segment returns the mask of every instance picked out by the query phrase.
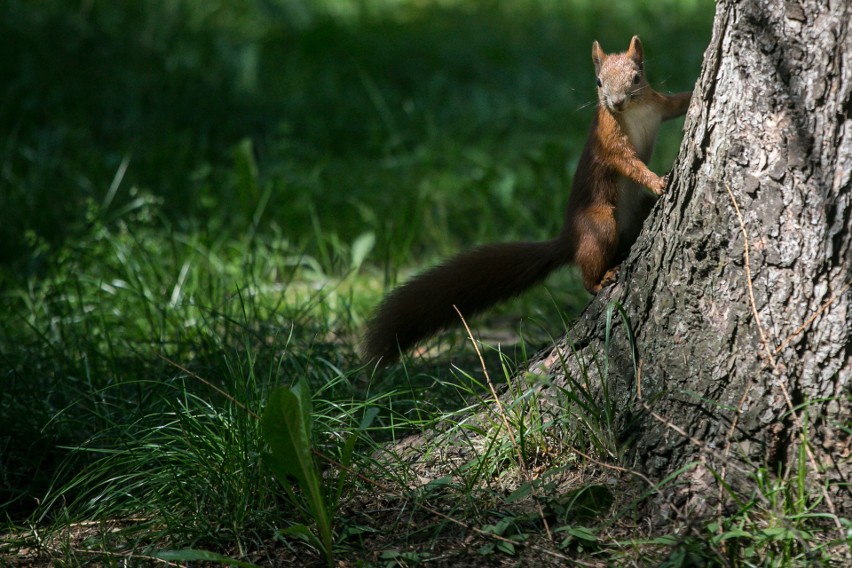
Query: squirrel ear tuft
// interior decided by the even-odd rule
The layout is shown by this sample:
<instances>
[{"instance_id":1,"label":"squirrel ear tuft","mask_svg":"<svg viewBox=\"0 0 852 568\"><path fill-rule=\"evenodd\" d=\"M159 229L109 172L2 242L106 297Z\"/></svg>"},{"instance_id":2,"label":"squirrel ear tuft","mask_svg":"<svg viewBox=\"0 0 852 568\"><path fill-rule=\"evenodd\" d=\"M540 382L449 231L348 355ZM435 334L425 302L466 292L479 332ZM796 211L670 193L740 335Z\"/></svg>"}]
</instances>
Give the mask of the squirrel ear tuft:
<instances>
[{"instance_id":1,"label":"squirrel ear tuft","mask_svg":"<svg viewBox=\"0 0 852 568\"><path fill-rule=\"evenodd\" d=\"M640 40L638 36L634 35L631 40L631 42L627 54L630 57L641 67L643 60L643 48Z\"/></svg>"},{"instance_id":2,"label":"squirrel ear tuft","mask_svg":"<svg viewBox=\"0 0 852 568\"><path fill-rule=\"evenodd\" d=\"M603 51L598 41L594 41L592 47L592 59L595 66L596 74L599 74L601 67L606 59L606 55Z\"/></svg>"}]
</instances>

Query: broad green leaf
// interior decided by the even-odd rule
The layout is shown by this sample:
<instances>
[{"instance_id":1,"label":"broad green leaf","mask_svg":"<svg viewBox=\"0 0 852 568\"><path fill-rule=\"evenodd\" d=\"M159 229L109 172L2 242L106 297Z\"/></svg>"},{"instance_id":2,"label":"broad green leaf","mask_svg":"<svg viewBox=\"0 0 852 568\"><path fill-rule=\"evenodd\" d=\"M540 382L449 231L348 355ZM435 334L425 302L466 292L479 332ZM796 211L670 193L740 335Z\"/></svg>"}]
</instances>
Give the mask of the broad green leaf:
<instances>
[{"instance_id":1,"label":"broad green leaf","mask_svg":"<svg viewBox=\"0 0 852 568\"><path fill-rule=\"evenodd\" d=\"M498 541L496 544L497 549L501 551L506 554L513 555L515 554L515 548L513 544L509 542L505 541Z\"/></svg>"},{"instance_id":2,"label":"broad green leaf","mask_svg":"<svg viewBox=\"0 0 852 568\"><path fill-rule=\"evenodd\" d=\"M310 399L302 382L298 382L291 389L279 388L270 393L262 418L263 435L272 452L268 460L276 476L283 484L288 476L292 476L302 485L317 477L316 469L311 452Z\"/></svg>"},{"instance_id":3,"label":"broad green leaf","mask_svg":"<svg viewBox=\"0 0 852 568\"><path fill-rule=\"evenodd\" d=\"M590 529L585 527L570 527L564 527L564 529L559 529L565 532L577 539L582 540L589 542L597 542L597 537L595 533Z\"/></svg>"},{"instance_id":4,"label":"broad green leaf","mask_svg":"<svg viewBox=\"0 0 852 568\"><path fill-rule=\"evenodd\" d=\"M299 381L290 388L279 388L270 393L262 418L263 436L271 451L266 456L267 461L280 483L286 484L288 476L296 479L302 490L321 537L322 547L331 566L332 560L332 538L331 523L320 483L319 474L313 459L311 441L311 399L304 381Z\"/></svg>"},{"instance_id":5,"label":"broad green leaf","mask_svg":"<svg viewBox=\"0 0 852 568\"><path fill-rule=\"evenodd\" d=\"M365 232L356 238L351 247L351 268L356 271L359 269L366 257L374 247L376 239L374 232Z\"/></svg>"}]
</instances>

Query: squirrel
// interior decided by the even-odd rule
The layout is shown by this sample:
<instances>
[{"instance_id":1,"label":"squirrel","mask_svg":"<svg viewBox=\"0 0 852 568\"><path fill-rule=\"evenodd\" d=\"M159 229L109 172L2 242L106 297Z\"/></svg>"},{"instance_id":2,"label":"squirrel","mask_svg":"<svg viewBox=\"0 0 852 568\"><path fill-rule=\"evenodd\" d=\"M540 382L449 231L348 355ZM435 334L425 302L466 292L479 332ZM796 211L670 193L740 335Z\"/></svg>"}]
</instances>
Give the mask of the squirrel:
<instances>
[{"instance_id":1,"label":"squirrel","mask_svg":"<svg viewBox=\"0 0 852 568\"><path fill-rule=\"evenodd\" d=\"M564 216L564 225L557 237L547 241L487 244L463 252L413 278L387 295L368 322L362 348L364 359L386 365L398 360L399 354L458 320L456 308L466 317L470 317L500 302L518 295L542 281L556 269L572 263L580 267L585 288L594 295L616 275L617 267L637 238L644 221L667 182L667 176L659 177L647 167L661 122L685 114L693 92L664 95L652 89L645 78L643 48L638 36L633 36L627 52L607 55L596 40L592 46L592 58L596 72L598 105L584 149L578 163Z\"/></svg>"}]
</instances>

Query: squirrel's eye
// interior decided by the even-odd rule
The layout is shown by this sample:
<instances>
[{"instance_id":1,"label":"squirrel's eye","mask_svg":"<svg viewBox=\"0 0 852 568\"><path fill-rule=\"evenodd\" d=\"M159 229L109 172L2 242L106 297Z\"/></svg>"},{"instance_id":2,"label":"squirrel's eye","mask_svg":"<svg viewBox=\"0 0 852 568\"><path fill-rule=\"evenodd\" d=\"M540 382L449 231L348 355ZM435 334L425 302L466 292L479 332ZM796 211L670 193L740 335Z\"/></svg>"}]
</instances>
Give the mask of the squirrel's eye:
<instances>
[{"instance_id":1,"label":"squirrel's eye","mask_svg":"<svg viewBox=\"0 0 852 568\"><path fill-rule=\"evenodd\" d=\"M639 74L635 74L633 80L633 84L638 84L640 81L640 76Z\"/></svg>"},{"instance_id":2,"label":"squirrel's eye","mask_svg":"<svg viewBox=\"0 0 852 568\"><path fill-rule=\"evenodd\" d=\"M598 88L602 87L602 82L600 78L597 78L596 83Z\"/></svg>"}]
</instances>

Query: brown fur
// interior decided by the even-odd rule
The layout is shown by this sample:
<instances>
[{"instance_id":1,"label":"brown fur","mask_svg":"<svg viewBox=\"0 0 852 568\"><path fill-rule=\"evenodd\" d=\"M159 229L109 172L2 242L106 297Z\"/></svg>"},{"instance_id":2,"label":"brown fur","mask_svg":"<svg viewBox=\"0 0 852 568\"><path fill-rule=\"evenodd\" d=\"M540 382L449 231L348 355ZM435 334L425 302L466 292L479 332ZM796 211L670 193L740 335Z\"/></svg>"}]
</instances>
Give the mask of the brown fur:
<instances>
[{"instance_id":1,"label":"brown fur","mask_svg":"<svg viewBox=\"0 0 852 568\"><path fill-rule=\"evenodd\" d=\"M386 364L395 360L400 353L459 319L453 305L466 317L470 317L537 284L559 267L574 262L581 270L585 287L593 294L615 276L618 264L632 246L656 198L638 187L644 186L659 196L667 182L647 168L660 122L684 114L690 101L691 92L669 96L653 91L644 76L642 42L634 35L627 52L608 56L594 41L592 55L598 81L598 109L576 171L564 218L564 226L556 239L540 242L490 244L469 250L418 276L389 294L381 304L367 326L363 350L366 359Z\"/></svg>"}]
</instances>

